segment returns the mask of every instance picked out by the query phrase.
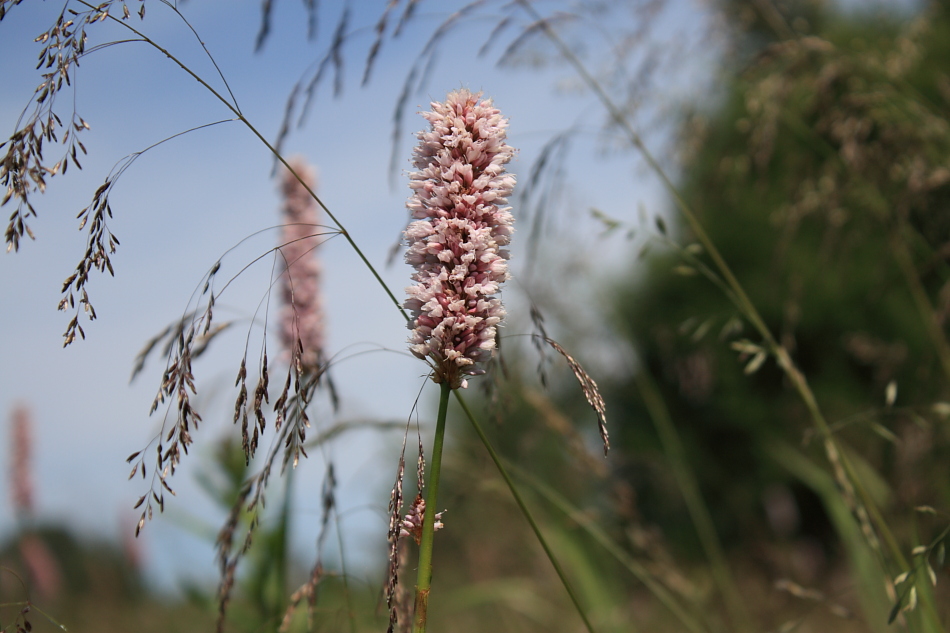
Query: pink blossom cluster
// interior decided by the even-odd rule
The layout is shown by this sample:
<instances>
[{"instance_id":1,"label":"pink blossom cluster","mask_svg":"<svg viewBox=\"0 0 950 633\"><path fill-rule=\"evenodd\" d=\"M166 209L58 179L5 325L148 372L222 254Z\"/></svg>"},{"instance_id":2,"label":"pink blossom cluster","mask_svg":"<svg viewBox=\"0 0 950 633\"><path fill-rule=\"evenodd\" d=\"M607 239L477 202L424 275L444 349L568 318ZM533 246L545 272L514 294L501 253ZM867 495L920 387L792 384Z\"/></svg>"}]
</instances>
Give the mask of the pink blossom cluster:
<instances>
[{"instance_id":1,"label":"pink blossom cluster","mask_svg":"<svg viewBox=\"0 0 950 633\"><path fill-rule=\"evenodd\" d=\"M453 389L467 386L464 376L485 373L482 364L491 358L495 345L496 327L506 315L500 299L494 296L508 277L508 252L501 247L508 245L513 228L508 198L516 181L504 168L515 152L506 142L507 122L489 100L479 101L480 95L464 89L450 93L444 103L433 102L432 111L422 113L432 127L419 133L413 164L417 170L409 176L413 194L406 203L414 220L404 232L409 245L405 260L416 269L404 306L412 313L410 348L413 354L432 363L435 382L447 382Z\"/></svg>"},{"instance_id":2,"label":"pink blossom cluster","mask_svg":"<svg viewBox=\"0 0 950 633\"><path fill-rule=\"evenodd\" d=\"M282 209L283 219L281 251L287 268L282 279L281 339L285 350L294 350L299 337L303 351L300 363L304 370L312 372L318 369L323 356L324 334L324 319L320 294L321 267L318 260L314 255L314 249L321 240L317 205L311 194L289 170L284 170L281 187L284 200ZM313 191L316 186L315 171L301 158L293 158L290 162L293 169Z\"/></svg>"}]
</instances>

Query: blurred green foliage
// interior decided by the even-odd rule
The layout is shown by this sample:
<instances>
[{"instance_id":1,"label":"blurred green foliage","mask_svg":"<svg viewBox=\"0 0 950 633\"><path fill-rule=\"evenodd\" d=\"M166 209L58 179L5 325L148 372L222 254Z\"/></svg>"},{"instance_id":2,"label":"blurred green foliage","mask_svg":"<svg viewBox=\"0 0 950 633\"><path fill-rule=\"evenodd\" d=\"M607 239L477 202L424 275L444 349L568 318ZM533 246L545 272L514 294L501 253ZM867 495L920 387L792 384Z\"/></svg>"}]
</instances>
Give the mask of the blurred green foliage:
<instances>
[{"instance_id":1,"label":"blurred green foliage","mask_svg":"<svg viewBox=\"0 0 950 633\"><path fill-rule=\"evenodd\" d=\"M768 3L725 3L735 14L737 64L725 71L719 91L683 120L680 153L687 157L679 179L680 189L770 328L807 378L829 422L906 553L944 530L948 516L917 516L916 505L950 509L950 432L943 404L950 374L945 338L950 299L950 4L936 3L920 14L876 11L840 14L817 2L785 2L778 25L750 7ZM658 219L654 243L614 294L617 303L599 307L613 314L615 328L637 353L635 371L648 373L672 419L691 471L754 617L772 628L784 624L797 602L778 599L770 583L787 579L827 590L841 573L850 574L851 586L839 594L856 614L855 630L885 630L890 598L882 590L892 566L881 567L829 475L831 470L804 403L771 358L756 359L757 335L743 321L709 258L678 222ZM544 395L515 376L533 371L508 358L513 368L503 380L493 438L507 457L565 495L689 605L704 605L703 620L714 630L725 626L702 544L679 483L677 469L646 406L636 373L597 376L607 400L613 450L603 471L576 449L590 439L591 414L568 378ZM468 564L451 572L460 586L490 559L496 577L522 565L532 546L520 550L492 528L516 520L488 465L473 457L443 489L467 489L466 498L446 500L446 522L454 528L437 544ZM638 595L640 586L578 527L537 497L538 509L571 561L578 547L591 571L572 569L597 614L612 612L592 595L606 596L615 614L624 612L622 595ZM493 509L489 514L474 499L481 489L491 489ZM457 508L479 508L459 521L472 529L459 533ZM946 597L946 569L941 567L938 595ZM936 600L944 620L947 601ZM609 591L596 588L606 578Z\"/></svg>"},{"instance_id":2,"label":"blurred green foliage","mask_svg":"<svg viewBox=\"0 0 950 633\"><path fill-rule=\"evenodd\" d=\"M75 535L65 525L38 525L26 528L0 547L0 630L12 631L26 600L32 604L25 615L34 633L61 631L60 624L71 633L137 631L145 632L190 631L209 631L214 625L213 613L188 604L184 604L150 593L140 575L134 546L125 551L113 544Z\"/></svg>"},{"instance_id":3,"label":"blurred green foliage","mask_svg":"<svg viewBox=\"0 0 950 633\"><path fill-rule=\"evenodd\" d=\"M823 16L818 34L775 43L761 51L723 90L721 107L696 115L706 132L689 160L681 183L684 195L781 343L792 353L832 424L892 486L892 508L902 513L921 503L950 506L946 422L929 411L947 393L939 346L926 326L928 318L944 324L950 289L947 262L950 222L950 132L947 72L950 68L950 22L945 8L937 7L903 25L894 19ZM764 450L773 441L800 443L811 430L805 407L770 360L748 376L742 369L751 359L729 345L755 334L742 325L726 293L702 274L683 274L709 264L701 253L695 258L685 249L690 235L673 234L676 245L646 259L647 272L625 292L617 308L617 325L637 348L643 368L654 376L679 428L723 537L738 546L764 529L763 492L770 484L789 480ZM658 445L635 390L623 381L610 389L619 442L631 456L627 477L640 492L640 507L670 535L682 532L676 501L656 494L661 488L644 470L643 452ZM923 313L912 295L915 283L924 289L933 311ZM885 408L885 392L891 380L898 386L897 405ZM799 529L810 530L819 518L807 516ZM910 270L901 269L903 252L913 264Z\"/></svg>"}]
</instances>

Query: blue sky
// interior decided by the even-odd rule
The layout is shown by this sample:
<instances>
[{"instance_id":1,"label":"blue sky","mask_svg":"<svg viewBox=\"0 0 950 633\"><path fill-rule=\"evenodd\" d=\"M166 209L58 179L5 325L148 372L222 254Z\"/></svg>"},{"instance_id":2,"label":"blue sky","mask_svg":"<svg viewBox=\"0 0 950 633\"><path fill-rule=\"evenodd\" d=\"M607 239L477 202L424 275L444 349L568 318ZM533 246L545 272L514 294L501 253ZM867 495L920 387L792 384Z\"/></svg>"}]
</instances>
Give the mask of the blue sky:
<instances>
[{"instance_id":1,"label":"blue sky","mask_svg":"<svg viewBox=\"0 0 950 633\"><path fill-rule=\"evenodd\" d=\"M63 350L61 336L69 317L56 311L61 284L77 264L86 243L74 218L119 159L181 131L231 116L205 89L145 43L131 43L99 51L83 59L75 93L77 111L93 128L81 137L89 152L80 170L52 180L30 224L38 240L23 242L19 253L6 253L0 266L0 420L19 402L31 407L35 424L35 480L38 520L66 522L82 533L113 539L132 532L137 516L131 506L146 489L140 479L129 482L125 456L148 445L162 420L147 414L159 382L162 363L154 359L132 385L128 381L134 357L147 339L182 314L203 275L223 253L246 237L278 223L278 200L267 149L240 123L223 124L179 137L146 153L123 175L111 199L116 218L108 223L122 243L113 259L115 278L96 277L88 288L99 319L83 326L88 337ZM575 145L559 213L561 228L548 245L556 253L567 233L582 265L573 284L597 292L601 281L627 268L637 247L623 238L602 239L588 212L593 207L635 224L639 207L657 214L664 203L657 186L631 154L606 151L597 136L604 113L564 66L503 70L474 54L498 19L489 12L468 24L444 47L422 91L412 96L400 142L401 170L394 190L388 180L392 113L406 73L425 38L448 13L445 3L423 3L412 27L397 40L387 39L368 87L358 86L373 24L385 2L353 3L353 42L347 49L344 95L337 100L322 86L305 126L289 136L286 154L303 154L320 171L319 193L400 298L410 271L401 261L387 268L386 255L405 223L406 176L415 132L424 122L414 113L462 85L492 97L511 122L509 142L521 151L509 168L523 179L545 140L572 125L588 130ZM431 418L431 388L423 379L425 367L405 352L405 323L342 238L322 247L330 351L344 359L333 370L343 403L335 415L324 400L315 404L315 430L335 422L363 419L406 421L422 388L422 423ZM140 537L149 576L168 588L184 577L213 578L212 543L185 526L201 522L214 531L223 518L194 483L195 471L221 435L238 432L230 423L234 395L231 389L246 337L259 341L263 331L250 320L268 290L273 259L266 258L243 274L219 301L215 317L238 323L195 367L204 421L190 455L172 482L179 494ZM258 3L194 0L181 7L218 62L246 116L270 139L275 138L291 86L328 44L340 3L323 3L320 38L308 43L300 2L277 2L271 37L260 55L252 52L259 21ZM303 465L297 477L294 547L309 561L320 516L319 490L326 456L335 461L348 557L374 578L382 573L384 514L402 436L353 431ZM7 138L39 81L34 38L51 24L62 3L28 3L15 7L0 25L0 135ZM161 3L148 2L147 33L212 81L215 74L188 29ZM0 540L12 533L6 425L0 423ZM231 274L276 244L277 233L265 230L224 259L222 271ZM659 39L699 23L697 8L676 2ZM670 104L688 90L689 80L672 76L664 80ZM128 36L104 22L89 31L102 41ZM524 305L516 282L505 291L510 313ZM512 247L514 275L527 264L518 235ZM525 315L514 317L508 333L524 330Z\"/></svg>"}]
</instances>

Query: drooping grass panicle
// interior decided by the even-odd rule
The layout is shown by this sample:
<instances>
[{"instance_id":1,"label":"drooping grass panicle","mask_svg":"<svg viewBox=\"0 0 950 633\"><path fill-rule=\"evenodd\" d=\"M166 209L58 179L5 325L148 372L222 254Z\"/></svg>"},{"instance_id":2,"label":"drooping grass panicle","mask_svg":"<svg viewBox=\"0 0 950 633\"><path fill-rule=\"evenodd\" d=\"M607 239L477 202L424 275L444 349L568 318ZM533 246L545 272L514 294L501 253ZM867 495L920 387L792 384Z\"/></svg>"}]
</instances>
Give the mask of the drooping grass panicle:
<instances>
[{"instance_id":1,"label":"drooping grass panicle","mask_svg":"<svg viewBox=\"0 0 950 633\"><path fill-rule=\"evenodd\" d=\"M557 342L549 338L543 340L564 357L575 376L583 391L585 398L598 417L599 432L603 443L605 457L609 449L609 439L606 424L606 406L603 398L596 383L578 362Z\"/></svg>"},{"instance_id":2,"label":"drooping grass panicle","mask_svg":"<svg viewBox=\"0 0 950 633\"><path fill-rule=\"evenodd\" d=\"M319 282L321 270L312 250L325 236L318 224L317 202L311 193L316 187L316 173L300 158L289 160L289 168L282 173L281 188L284 200L281 245L277 247L286 265L280 281L282 296L280 338L289 363L283 387L273 406L276 435L259 472L247 481L217 539L217 555L221 577L218 595L218 629L222 631L235 582L237 567L249 550L255 532L259 527L269 478L278 454L283 453L281 473L291 464L295 469L301 455L305 456L306 431L310 426L307 410L325 367L323 350L324 326ZM235 384L241 388L235 406L234 422L242 421L242 442L246 459L253 457L266 423L262 404L268 401L268 363L265 343L260 366L260 378L250 405L246 383L246 354ZM297 606L306 599L308 609L308 620L312 621L316 598L316 587L324 576L322 553L329 520L335 511L335 477L332 463L328 463L323 495L323 522L317 542L318 555L307 580L293 594L282 618L281 631L290 626ZM239 519L246 514L251 517L241 544L235 539L240 528ZM249 436L248 419L249 410L257 419Z\"/></svg>"},{"instance_id":3,"label":"drooping grass panicle","mask_svg":"<svg viewBox=\"0 0 950 633\"><path fill-rule=\"evenodd\" d=\"M152 473L152 489L137 501L135 508L143 507L136 529L137 534L153 514L153 503L162 511L165 491L174 494L168 482L192 441L192 433L202 419L191 403L191 396L197 392L191 361L205 351L211 339L230 327L231 321L212 326L212 313L217 299L244 270L271 253L279 253L286 269L274 284L282 289L285 302L281 333L289 362L279 394L270 407L270 366L265 338L257 362L249 362L247 346L237 376L234 422L241 424L242 446L247 464L253 459L266 428L268 413L272 413L275 435L261 471L248 482L218 540L222 579L219 601L224 614L238 562L248 548L272 467L278 455L283 454L281 473L290 465L296 467L301 456L306 457L306 434L310 424L307 408L319 383L328 385L333 403L337 402L330 382L320 382L324 371L322 310L318 296L320 269L313 256L314 244L326 238L325 227L316 226L317 213L311 192L315 185L315 173L299 159L286 171L283 182L285 223L276 228L284 229L281 244L254 259L218 289L214 283L221 269L222 259L250 237L228 250L212 267L195 291L199 305L149 341L137 357L132 376L141 371L149 354L163 341L167 361L161 387L152 405L152 413L169 398L175 403L169 409L176 422L157 439L157 457ZM235 545L234 533L245 511L254 514L243 545ZM146 478L146 451L135 452L127 460L134 464L130 478L138 474ZM258 381L248 386L249 365L257 365ZM289 171L299 173L306 185Z\"/></svg>"},{"instance_id":4,"label":"drooping grass panicle","mask_svg":"<svg viewBox=\"0 0 950 633\"><path fill-rule=\"evenodd\" d=\"M64 174L71 163L82 169L78 156L86 154L86 148L78 137L79 133L90 128L89 124L73 109L65 123L54 110L61 90L75 86L79 59L86 51L86 27L101 20L102 10L67 13L63 10L52 27L34 39L42 47L37 68L43 67L42 81L36 89L30 106L25 109L17 124L18 128L0 147L6 147L5 155L0 158L0 184L5 190L0 207L13 199L17 208L11 215L5 231L6 250L18 250L20 238L25 234L34 238L26 219L37 214L30 198L30 194L45 192L47 181L59 174ZM44 150L55 144L62 144L63 152L56 161L44 159ZM0 10L0 20L13 5L5 4Z\"/></svg>"},{"instance_id":5,"label":"drooping grass panicle","mask_svg":"<svg viewBox=\"0 0 950 633\"><path fill-rule=\"evenodd\" d=\"M508 276L506 246L514 229L507 201L516 181L504 168L515 152L506 142L507 122L489 100L479 101L480 95L464 89L450 93L444 103L431 103L432 111L423 113L431 128L419 133L410 185L414 193L406 203L414 220L404 232L409 245L405 260L416 268L405 305L411 313L411 353L432 363L434 382L446 382L454 389L466 386L465 376L483 374L483 363L491 358L495 345L496 327L506 315L500 299L495 296Z\"/></svg>"},{"instance_id":6,"label":"drooping grass panicle","mask_svg":"<svg viewBox=\"0 0 950 633\"><path fill-rule=\"evenodd\" d=\"M397 469L397 475L390 496L388 511L389 516L388 535L388 544L389 548L388 557L387 582L384 590L389 618L387 633L393 633L399 621L406 622L412 617L399 619L401 607L405 608L405 600L399 601L400 592L399 573L403 556L400 555L401 549L404 553L405 547L400 548L400 540L402 528L402 514L404 494L403 489L405 470L405 458L406 440L408 436L408 426L403 441Z\"/></svg>"},{"instance_id":7,"label":"drooping grass panicle","mask_svg":"<svg viewBox=\"0 0 950 633\"><path fill-rule=\"evenodd\" d=\"M307 613L307 630L313 630L313 624L318 593L318 586L325 576L323 560L324 554L324 546L331 524L331 519L337 511L337 500L336 496L337 480L334 467L332 462L328 462L321 493L322 501L322 514L319 533L316 540L317 555L306 581L297 588L291 595L279 629L279 633L289 630L293 622L295 611L302 602L306 601ZM345 565L343 575L345 584Z\"/></svg>"}]
</instances>

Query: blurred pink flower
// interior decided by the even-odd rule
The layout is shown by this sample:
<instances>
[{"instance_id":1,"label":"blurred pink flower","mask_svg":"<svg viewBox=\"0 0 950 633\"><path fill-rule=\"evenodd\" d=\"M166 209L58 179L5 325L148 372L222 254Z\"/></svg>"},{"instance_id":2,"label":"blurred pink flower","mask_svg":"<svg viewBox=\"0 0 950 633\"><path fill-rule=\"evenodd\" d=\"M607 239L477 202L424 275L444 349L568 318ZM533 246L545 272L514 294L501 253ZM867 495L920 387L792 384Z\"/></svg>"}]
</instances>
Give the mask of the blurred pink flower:
<instances>
[{"instance_id":1,"label":"blurred pink flower","mask_svg":"<svg viewBox=\"0 0 950 633\"><path fill-rule=\"evenodd\" d=\"M32 516L34 507L33 498L33 482L31 465L32 449L33 448L30 410L24 405L16 405L12 412L11 423L12 440L10 445L12 470L11 475L13 503L16 513L23 518Z\"/></svg>"},{"instance_id":2,"label":"blurred pink flower","mask_svg":"<svg viewBox=\"0 0 950 633\"><path fill-rule=\"evenodd\" d=\"M444 103L431 103L432 111L422 113L432 127L419 133L413 164L417 170L410 175L410 187L414 192L406 204L414 220L404 232L409 245L405 260L416 268L405 305L412 315L410 349L415 356L432 362L435 382L448 382L453 389L467 386L464 376L485 373L482 364L491 358L495 345L496 327L506 315L500 299L494 296L500 289L500 284L508 278L506 246L512 233L512 217L507 202L516 180L503 166L511 160L515 150L505 142L507 123L490 99L479 102L480 95L464 89L450 93Z\"/></svg>"},{"instance_id":3,"label":"blurred pink flower","mask_svg":"<svg viewBox=\"0 0 950 633\"><path fill-rule=\"evenodd\" d=\"M281 314L281 339L285 349L293 354L298 337L303 349L301 361L303 370L313 372L317 370L323 357L324 333L324 319L320 294L321 268L313 250L321 242L317 203L306 189L289 170L284 170L281 189L284 198L282 244L281 249L287 268L282 279L283 308ZM313 191L316 187L315 172L301 157L291 159L290 164Z\"/></svg>"},{"instance_id":4,"label":"blurred pink flower","mask_svg":"<svg viewBox=\"0 0 950 633\"><path fill-rule=\"evenodd\" d=\"M45 542L37 534L26 533L21 538L19 544L20 554L27 569L33 586L44 599L53 599L59 594L62 584L62 570L60 564Z\"/></svg>"}]
</instances>

